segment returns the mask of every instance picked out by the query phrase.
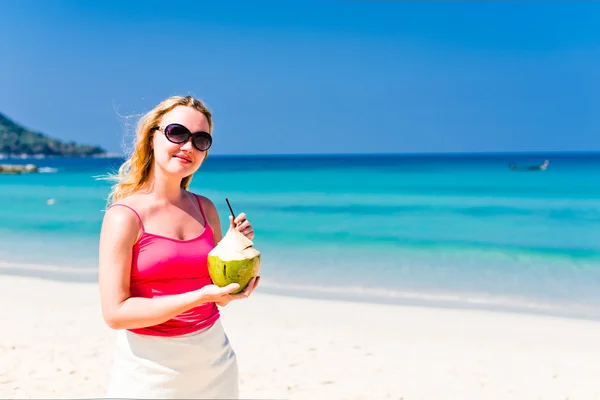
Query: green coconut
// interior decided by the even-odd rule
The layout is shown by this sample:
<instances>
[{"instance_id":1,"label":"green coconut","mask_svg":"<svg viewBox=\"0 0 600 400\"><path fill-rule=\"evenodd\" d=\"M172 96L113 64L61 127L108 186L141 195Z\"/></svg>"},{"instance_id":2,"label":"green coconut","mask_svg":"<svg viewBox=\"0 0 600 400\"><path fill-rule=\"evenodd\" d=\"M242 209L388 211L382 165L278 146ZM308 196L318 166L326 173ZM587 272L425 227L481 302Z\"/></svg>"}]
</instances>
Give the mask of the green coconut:
<instances>
[{"instance_id":1,"label":"green coconut","mask_svg":"<svg viewBox=\"0 0 600 400\"><path fill-rule=\"evenodd\" d=\"M260 252L254 248L253 242L240 232L235 229L230 227L221 241L208 253L208 267L209 273L214 284L220 287L224 287L232 283L236 283L240 285L239 289L233 292L233 294L242 292L251 280L258 275L260 268Z\"/></svg>"}]
</instances>

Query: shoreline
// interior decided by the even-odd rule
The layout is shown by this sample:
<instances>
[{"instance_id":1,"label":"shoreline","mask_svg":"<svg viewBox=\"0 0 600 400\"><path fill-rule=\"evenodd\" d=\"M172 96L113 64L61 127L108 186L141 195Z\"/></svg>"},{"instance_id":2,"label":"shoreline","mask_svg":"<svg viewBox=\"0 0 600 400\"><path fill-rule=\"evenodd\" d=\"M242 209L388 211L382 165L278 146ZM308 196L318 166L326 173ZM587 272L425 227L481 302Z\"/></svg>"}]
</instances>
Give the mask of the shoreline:
<instances>
[{"instance_id":1,"label":"shoreline","mask_svg":"<svg viewBox=\"0 0 600 400\"><path fill-rule=\"evenodd\" d=\"M600 322L600 314L594 313L595 307L592 305L586 306L592 310L587 313L573 311L572 306L583 306L578 303L558 303L554 304L534 302L530 299L506 298L477 296L467 293L420 293L416 291L395 292L390 295L382 294L390 292L385 290L380 293L375 290L368 288L336 287L338 288L282 284L275 282L269 282L268 277L263 277L262 281L261 290L265 294L290 298L324 301L342 301L378 305L405 306L413 306L444 310L457 310L507 313L528 316L542 316ZM97 284L97 271L95 267L61 266L46 264L13 262L0 260L0 276L17 277L40 279L57 282L92 284Z\"/></svg>"},{"instance_id":2,"label":"shoreline","mask_svg":"<svg viewBox=\"0 0 600 400\"><path fill-rule=\"evenodd\" d=\"M600 322L486 311L433 309L428 307L372 304L337 300L302 299L262 293L258 290L251 298L233 303L221 309L222 322L238 356L241 383L240 392L242 399L372 399L524 399L600 398L599 366L596 355L600 353ZM101 320L97 284L53 281L36 278L6 276L0 282L0 310L11 325L2 332L0 345L7 354L0 368L0 398L101 398L111 362L114 333Z\"/></svg>"}]
</instances>

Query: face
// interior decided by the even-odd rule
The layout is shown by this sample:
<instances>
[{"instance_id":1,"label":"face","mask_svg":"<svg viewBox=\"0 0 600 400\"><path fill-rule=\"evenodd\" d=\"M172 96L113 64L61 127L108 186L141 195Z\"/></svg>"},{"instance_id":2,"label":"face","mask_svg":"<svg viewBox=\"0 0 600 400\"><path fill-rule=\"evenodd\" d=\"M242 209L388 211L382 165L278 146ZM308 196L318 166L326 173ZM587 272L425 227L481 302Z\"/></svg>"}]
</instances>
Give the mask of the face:
<instances>
[{"instance_id":1,"label":"face","mask_svg":"<svg viewBox=\"0 0 600 400\"><path fill-rule=\"evenodd\" d=\"M160 125L160 130L155 131L152 143L154 152L155 166L169 175L175 176L180 179L192 174L200 167L206 156L206 152L198 149L192 144L192 138L182 143L177 144L168 140L164 133L166 127L170 124L175 123L185 126L191 133L202 132L209 132L209 124L204 114L191 107L178 106L163 116Z\"/></svg>"}]
</instances>

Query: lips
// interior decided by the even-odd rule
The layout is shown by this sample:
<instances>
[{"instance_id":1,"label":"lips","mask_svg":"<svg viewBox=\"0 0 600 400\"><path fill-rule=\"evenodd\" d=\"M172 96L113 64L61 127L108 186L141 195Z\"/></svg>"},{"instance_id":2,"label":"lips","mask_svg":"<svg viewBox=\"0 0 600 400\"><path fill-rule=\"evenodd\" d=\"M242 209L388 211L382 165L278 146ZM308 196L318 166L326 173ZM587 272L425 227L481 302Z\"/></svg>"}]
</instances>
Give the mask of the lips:
<instances>
[{"instance_id":1,"label":"lips","mask_svg":"<svg viewBox=\"0 0 600 400\"><path fill-rule=\"evenodd\" d=\"M174 155L173 157L178 159L184 162L191 163L192 161L189 157L182 155Z\"/></svg>"}]
</instances>

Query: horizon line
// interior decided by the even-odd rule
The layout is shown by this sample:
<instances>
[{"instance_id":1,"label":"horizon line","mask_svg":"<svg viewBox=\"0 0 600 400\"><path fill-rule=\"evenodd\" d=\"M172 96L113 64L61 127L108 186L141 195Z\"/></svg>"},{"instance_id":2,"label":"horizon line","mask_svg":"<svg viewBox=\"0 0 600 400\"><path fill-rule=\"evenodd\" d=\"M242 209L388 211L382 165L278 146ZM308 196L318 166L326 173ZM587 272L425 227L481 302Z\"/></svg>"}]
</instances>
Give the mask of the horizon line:
<instances>
[{"instance_id":1,"label":"horizon line","mask_svg":"<svg viewBox=\"0 0 600 400\"><path fill-rule=\"evenodd\" d=\"M503 155L507 156L532 155L546 156L557 155L600 155L600 150L547 151L539 150L533 151L472 151L466 152L462 151L418 152L374 152L352 153L261 153L233 154L212 154L210 158L275 157L346 157L350 156L355 157L384 156L409 156L413 157L426 156L498 156ZM28 154L10 154L0 153L0 159L60 158L125 158L127 155L113 152L108 152L98 155L83 155L79 156L75 155L70 156L52 155Z\"/></svg>"},{"instance_id":2,"label":"horizon line","mask_svg":"<svg viewBox=\"0 0 600 400\"><path fill-rule=\"evenodd\" d=\"M358 156L415 156L449 156L472 155L563 155L600 155L600 150L577 150L575 151L508 151L504 152L500 151L480 151L462 152L458 151L440 152L374 152L352 153L266 153L228 154L212 154L211 158L257 157L313 157ZM121 155L115 154L119 157L125 157L125 155Z\"/></svg>"}]
</instances>

